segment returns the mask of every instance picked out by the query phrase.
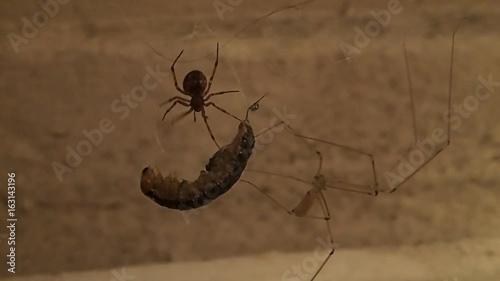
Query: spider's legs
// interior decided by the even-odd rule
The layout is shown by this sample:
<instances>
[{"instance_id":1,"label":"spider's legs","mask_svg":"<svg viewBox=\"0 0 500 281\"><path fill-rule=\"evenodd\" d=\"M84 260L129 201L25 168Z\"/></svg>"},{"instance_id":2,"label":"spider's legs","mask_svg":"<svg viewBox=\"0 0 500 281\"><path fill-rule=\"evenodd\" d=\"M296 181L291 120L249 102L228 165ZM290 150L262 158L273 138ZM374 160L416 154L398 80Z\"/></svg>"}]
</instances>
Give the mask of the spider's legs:
<instances>
[{"instance_id":1,"label":"spider's legs","mask_svg":"<svg viewBox=\"0 0 500 281\"><path fill-rule=\"evenodd\" d=\"M219 43L217 42L216 60L215 61L213 71L209 80L209 82L207 88L203 94L204 95L205 95L209 92L212 85L213 80L218 64L219 47Z\"/></svg>"},{"instance_id":2,"label":"spider's legs","mask_svg":"<svg viewBox=\"0 0 500 281\"><path fill-rule=\"evenodd\" d=\"M222 108L216 105L212 102L209 102L204 104L205 107L212 106L216 108L220 111L232 117L241 122L242 120L232 114L228 112Z\"/></svg>"},{"instance_id":3,"label":"spider's legs","mask_svg":"<svg viewBox=\"0 0 500 281\"><path fill-rule=\"evenodd\" d=\"M451 139L451 121L450 123L451 113L452 87L453 79L454 62L455 36L462 22L459 22L452 34L451 38L449 74L448 80L447 99L448 100L447 109L445 112L445 118L447 125L445 130L446 134L446 141L435 144L434 150L430 156L426 156L425 160L420 164L414 167L411 173L404 175L402 175L399 171L400 162L395 163L385 174L387 184L387 188L380 191L392 193L396 191L398 187L406 182L418 172L441 152L450 145ZM404 158L406 158L416 151L420 150L418 143L420 139L417 133L417 120L415 110L414 96L407 51L406 43L408 31L403 42L403 47L405 60L406 72L408 83L412 114L413 122L413 132L415 140L411 147L407 151L407 153Z\"/></svg>"},{"instance_id":4,"label":"spider's legs","mask_svg":"<svg viewBox=\"0 0 500 281\"><path fill-rule=\"evenodd\" d=\"M189 103L190 101L191 100L178 96L174 96L176 97L170 98L170 99L159 104L159 108L160 107L171 102L175 100L183 101Z\"/></svg>"},{"instance_id":5,"label":"spider's legs","mask_svg":"<svg viewBox=\"0 0 500 281\"><path fill-rule=\"evenodd\" d=\"M215 138L212 132L207 120L209 118L206 115L204 109L202 112L202 116L207 128L212 139L218 148L220 149L220 147L215 139Z\"/></svg>"},{"instance_id":6,"label":"spider's legs","mask_svg":"<svg viewBox=\"0 0 500 281\"><path fill-rule=\"evenodd\" d=\"M162 120L164 120L167 114L172 110L175 105L179 103L180 104L187 107L190 107L189 103L183 102L185 101L177 100L166 110L166 111L163 116Z\"/></svg>"},{"instance_id":7,"label":"spider's legs","mask_svg":"<svg viewBox=\"0 0 500 281\"><path fill-rule=\"evenodd\" d=\"M321 190L318 190L313 187L306 194L299 204L294 209L290 210L285 206L270 195L268 194L261 188L249 181L242 179L241 182L244 182L252 186L269 199L277 206L288 214L296 217L303 218L322 220L326 222L328 236L327 241L330 245L328 250L328 254L313 275L309 281L313 281L323 268L335 251L335 249L332 232L329 222L330 218L330 214L329 209L323 194ZM310 208L301 208L302 205L313 205L311 204L315 201L319 202L322 208L324 216L320 216L308 215L307 212ZM307 202L306 204L303 202Z\"/></svg>"},{"instance_id":8,"label":"spider's legs","mask_svg":"<svg viewBox=\"0 0 500 281\"><path fill-rule=\"evenodd\" d=\"M215 93L211 93L207 95L204 99L204 101L208 101L210 97L218 95L220 95L228 93L235 93L240 91L236 90L232 90L230 91L224 91Z\"/></svg>"},{"instance_id":9,"label":"spider's legs","mask_svg":"<svg viewBox=\"0 0 500 281\"><path fill-rule=\"evenodd\" d=\"M176 76L174 67L178 59L179 59L183 52L183 49L174 61L171 67L171 71L173 75L173 78L176 89L181 93L187 95L184 90L181 89L178 85L177 79Z\"/></svg>"},{"instance_id":10,"label":"spider's legs","mask_svg":"<svg viewBox=\"0 0 500 281\"><path fill-rule=\"evenodd\" d=\"M180 115L176 117L171 121L171 125L173 125L191 113L193 110L191 107L187 112L183 113Z\"/></svg>"}]
</instances>

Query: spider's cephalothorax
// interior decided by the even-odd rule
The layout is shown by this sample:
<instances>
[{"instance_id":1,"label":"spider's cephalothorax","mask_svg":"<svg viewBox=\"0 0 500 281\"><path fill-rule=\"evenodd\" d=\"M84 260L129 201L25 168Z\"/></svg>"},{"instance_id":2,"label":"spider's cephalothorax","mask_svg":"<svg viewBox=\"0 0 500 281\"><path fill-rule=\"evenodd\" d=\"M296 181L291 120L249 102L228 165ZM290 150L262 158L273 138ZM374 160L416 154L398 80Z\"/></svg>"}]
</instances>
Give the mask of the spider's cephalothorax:
<instances>
[{"instance_id":1,"label":"spider's cephalothorax","mask_svg":"<svg viewBox=\"0 0 500 281\"><path fill-rule=\"evenodd\" d=\"M188 111L176 117L172 120L172 124L174 124L192 112L194 116L194 121L196 121L196 112L200 112L212 139L216 145L220 148L215 139L208 124L207 117L205 113L205 107L212 106L224 113L240 121L241 120L213 103L208 101L211 96L222 95L222 94L238 92L238 90L224 91L213 93L209 93L218 63L218 57L219 45L217 42L217 49L216 58L213 71L208 82L206 76L200 70L192 70L186 75L183 81L183 90L179 87L176 76L174 67L183 52L182 50L174 61L171 67L171 71L176 89L181 93L190 97L190 99L180 96L176 96L160 104L160 107L173 101L173 103L166 111L163 116L162 120L164 120L168 112L170 112L176 104L180 104L184 106L189 107Z\"/></svg>"}]
</instances>

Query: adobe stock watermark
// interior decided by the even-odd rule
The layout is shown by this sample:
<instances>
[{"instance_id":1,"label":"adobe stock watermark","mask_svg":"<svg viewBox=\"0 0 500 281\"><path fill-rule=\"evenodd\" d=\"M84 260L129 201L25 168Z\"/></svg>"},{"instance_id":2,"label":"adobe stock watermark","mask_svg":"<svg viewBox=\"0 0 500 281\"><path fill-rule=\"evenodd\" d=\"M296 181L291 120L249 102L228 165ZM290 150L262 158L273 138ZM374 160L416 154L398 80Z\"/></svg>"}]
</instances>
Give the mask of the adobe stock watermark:
<instances>
[{"instance_id":1,"label":"adobe stock watermark","mask_svg":"<svg viewBox=\"0 0 500 281\"><path fill-rule=\"evenodd\" d=\"M62 183L64 174L73 172L82 162L84 157L89 156L92 152L94 148L101 144L105 136L111 133L115 130L116 126L110 118L102 118L98 123L98 127L90 130L82 130L83 138L73 147L68 144L65 148L67 152L64 163L53 161L51 165L58 180ZM122 94L120 98L115 99L110 106L111 112L117 115L118 119L125 120L130 114L131 110L137 108L139 104L147 98L148 92L153 90L158 87L163 80L170 75L170 72L162 72L160 69L160 64L157 64L155 70L149 66L145 68L147 72L142 79L142 84L132 88L129 94Z\"/></svg>"},{"instance_id":2,"label":"adobe stock watermark","mask_svg":"<svg viewBox=\"0 0 500 281\"><path fill-rule=\"evenodd\" d=\"M320 265L330 256L332 249L336 246L331 244L327 241L331 241L330 236L325 240L320 237L316 238L316 240L319 244L315 249L312 255L304 258L300 264L295 264L289 269L285 271L282 275L281 280L286 281L300 281L309 280L314 273L318 270Z\"/></svg>"},{"instance_id":3,"label":"adobe stock watermark","mask_svg":"<svg viewBox=\"0 0 500 281\"><path fill-rule=\"evenodd\" d=\"M32 15L31 20L26 17L21 18L23 25L21 29L21 34L10 32L6 35L16 55L19 51L19 46L22 44L26 44L38 34L40 29L46 26L51 18L53 18L59 13L60 9L60 5L68 4L71 0L39 0L38 2L41 9L37 11Z\"/></svg>"},{"instance_id":4,"label":"adobe stock watermark","mask_svg":"<svg viewBox=\"0 0 500 281\"><path fill-rule=\"evenodd\" d=\"M255 154L264 151L267 145L269 145L274 139L276 134L282 132L291 122L291 120L295 119L298 115L289 113L287 107L283 106L281 111L275 108L272 110L275 116L272 117L269 122L269 127L261 130L261 134L257 134L251 156L247 164L251 162L255 158ZM213 201L223 193L227 192L227 190L223 190L216 185L216 188L205 193L198 199L200 207L208 202ZM220 178L225 177L233 170L233 166L227 165L225 169L217 172L209 173L212 181L218 181ZM195 205L195 208L180 212L186 224L190 224L191 217L200 214L200 210Z\"/></svg>"},{"instance_id":5,"label":"adobe stock watermark","mask_svg":"<svg viewBox=\"0 0 500 281\"><path fill-rule=\"evenodd\" d=\"M245 1L241 0L213 0L212 4L220 20L223 21L225 20L224 15L227 12L231 12L238 6L240 5Z\"/></svg>"},{"instance_id":6,"label":"adobe stock watermark","mask_svg":"<svg viewBox=\"0 0 500 281\"><path fill-rule=\"evenodd\" d=\"M404 8L402 5L400 0L389 0L387 4L387 9L378 11L378 12L373 10L369 12L374 19L365 24L364 30L357 26L353 28L355 33L351 44L344 41L339 43L339 47L347 60L354 55L361 53L362 49L366 48L371 42L375 37L379 36L383 29L387 27L391 23L393 15L397 15L402 12Z\"/></svg>"},{"instance_id":7,"label":"adobe stock watermark","mask_svg":"<svg viewBox=\"0 0 500 281\"><path fill-rule=\"evenodd\" d=\"M436 149L446 142L448 138L446 130L438 127L433 129L430 137L417 142L416 147L408 153L407 159L400 155L399 157L400 163L396 166L397 174L391 171L384 172L385 179L389 187L393 190L417 171L417 169L423 165L425 161L437 153ZM500 86L500 82L494 81L492 74L489 74L487 79L482 76L478 76L478 82L476 86L474 94L465 97L461 104L453 104L450 115L450 119L448 122L448 109L443 114L443 118L445 123L451 122L450 126L451 130L457 130L462 126L463 120L469 118L479 107L480 103L489 99L496 90L495 88Z\"/></svg>"}]
</instances>

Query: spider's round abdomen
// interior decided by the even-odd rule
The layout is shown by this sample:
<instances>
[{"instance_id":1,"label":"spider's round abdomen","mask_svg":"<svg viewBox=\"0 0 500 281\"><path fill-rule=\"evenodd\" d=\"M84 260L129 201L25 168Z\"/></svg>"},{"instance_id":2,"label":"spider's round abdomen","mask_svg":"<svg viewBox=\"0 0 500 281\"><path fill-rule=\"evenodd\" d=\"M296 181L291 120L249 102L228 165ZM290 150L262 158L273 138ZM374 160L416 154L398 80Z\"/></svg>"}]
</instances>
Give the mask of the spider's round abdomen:
<instances>
[{"instance_id":1,"label":"spider's round abdomen","mask_svg":"<svg viewBox=\"0 0 500 281\"><path fill-rule=\"evenodd\" d=\"M183 88L185 92L191 96L201 96L205 90L207 86L207 80L205 75L201 71L197 70L191 70L185 77L183 81Z\"/></svg>"}]
</instances>

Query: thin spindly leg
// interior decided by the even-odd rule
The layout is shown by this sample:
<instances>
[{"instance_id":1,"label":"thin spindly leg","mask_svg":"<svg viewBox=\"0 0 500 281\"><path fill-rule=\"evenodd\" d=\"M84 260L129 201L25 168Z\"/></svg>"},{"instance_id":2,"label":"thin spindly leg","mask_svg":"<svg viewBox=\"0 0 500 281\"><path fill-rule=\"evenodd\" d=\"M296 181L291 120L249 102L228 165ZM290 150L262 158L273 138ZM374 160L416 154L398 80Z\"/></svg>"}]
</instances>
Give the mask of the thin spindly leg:
<instances>
[{"instance_id":1,"label":"thin spindly leg","mask_svg":"<svg viewBox=\"0 0 500 281\"><path fill-rule=\"evenodd\" d=\"M371 154L346 146L310 137L304 136L299 134L288 125L287 125L282 121L275 124L275 125L256 135L255 139L258 141L258 137L262 135L265 131L282 124L287 132L303 140L305 146L312 146L305 140L312 140L316 142L319 142L334 146L337 146L343 149L350 150L369 157L371 161L371 166L374 183L370 184L362 184L348 183L328 179L322 175L318 174L324 182L324 187L334 189L370 195L374 196L378 194L377 187L377 183L376 179L374 158ZM305 180L292 175L287 175L270 171L258 170L257 169L247 168L245 171L264 174L272 176L290 179L299 182L309 184L314 184L315 181ZM320 158L320 165L322 162L322 156L317 150L316 152Z\"/></svg>"},{"instance_id":2,"label":"thin spindly leg","mask_svg":"<svg viewBox=\"0 0 500 281\"><path fill-rule=\"evenodd\" d=\"M183 101L189 103L190 101L190 100L183 97L178 96L174 96L176 97L170 98L170 99L159 104L159 108L160 107L169 103L175 100Z\"/></svg>"},{"instance_id":3,"label":"thin spindly leg","mask_svg":"<svg viewBox=\"0 0 500 281\"><path fill-rule=\"evenodd\" d=\"M265 129L256 135L255 134L255 139L258 139L258 137L267 132L283 124L284 126L284 121L281 121L273 125L272 126Z\"/></svg>"},{"instance_id":4,"label":"thin spindly leg","mask_svg":"<svg viewBox=\"0 0 500 281\"><path fill-rule=\"evenodd\" d=\"M189 110L183 113L178 116L177 116L171 121L171 125L174 125L182 119L188 115L192 112L194 111L191 107Z\"/></svg>"},{"instance_id":5,"label":"thin spindly leg","mask_svg":"<svg viewBox=\"0 0 500 281\"><path fill-rule=\"evenodd\" d=\"M328 254L311 278L310 281L313 281L323 268L335 251L332 231L329 222L330 218L330 214L329 209L323 194L321 190L318 190L313 187L311 190L309 190L301 201L294 209L290 210L285 206L273 197L265 192L264 190L251 182L243 179L239 180L250 185L273 202L277 206L288 214L296 217L301 218L321 220L325 221L327 229L327 239L330 244L330 248L324 250L328 250ZM313 201L317 201L321 206L324 215L320 216L308 215L307 212L309 210L305 205L312 206Z\"/></svg>"},{"instance_id":6,"label":"thin spindly leg","mask_svg":"<svg viewBox=\"0 0 500 281\"><path fill-rule=\"evenodd\" d=\"M164 120L166 116L168 113L169 112L174 108L176 104L180 104L187 107L190 107L189 103L187 103L183 101L176 100L166 111L163 116L162 120Z\"/></svg>"},{"instance_id":7,"label":"thin spindly leg","mask_svg":"<svg viewBox=\"0 0 500 281\"><path fill-rule=\"evenodd\" d=\"M325 187L325 183L321 174L322 166L322 161L323 159L321 153L317 151L317 155L319 156L319 162L318 169L313 181L311 183L311 188L296 206L290 210L280 202L256 185L246 180L240 180L252 186L269 199L276 205L289 214L297 217L313 219L324 220L327 228L327 239L330 244L331 245L327 256L323 261L310 280L313 281L323 268L335 251L332 231L329 222L331 217L328 205L322 191ZM315 202L319 203L323 212L323 216L317 216L308 214Z\"/></svg>"},{"instance_id":8,"label":"thin spindly leg","mask_svg":"<svg viewBox=\"0 0 500 281\"><path fill-rule=\"evenodd\" d=\"M213 79L218 65L219 49L219 43L217 42L216 59L214 65L213 71L209 80L208 86L203 95L204 96L209 92L212 85Z\"/></svg>"},{"instance_id":9,"label":"thin spindly leg","mask_svg":"<svg viewBox=\"0 0 500 281\"><path fill-rule=\"evenodd\" d=\"M212 132L207 120L209 118L206 115L204 109L202 112L202 116L207 128L209 132L210 136L218 148L220 149L220 147L215 139L215 138Z\"/></svg>"},{"instance_id":10,"label":"thin spindly leg","mask_svg":"<svg viewBox=\"0 0 500 281\"><path fill-rule=\"evenodd\" d=\"M450 145L451 139L451 123L450 121L452 92L453 76L454 54L455 36L460 26L461 20L452 34L451 41L450 59L447 95L448 101L446 115L447 122L446 135L446 142L435 144L434 152L421 164L413 169L413 171L407 175L403 176L399 173L398 168L401 163L397 162L385 173L387 181L387 189L380 190L383 192L387 192L391 193L396 191L398 187L402 185L418 172L441 152ZM411 147L407 151L407 156L414 151L419 149L417 145L419 140L417 133L417 120L415 110L414 96L406 46L408 31L403 42L403 48L405 60L406 72L408 83L412 114L413 122L413 132L415 140Z\"/></svg>"},{"instance_id":11,"label":"thin spindly leg","mask_svg":"<svg viewBox=\"0 0 500 281\"><path fill-rule=\"evenodd\" d=\"M379 194L365 190L367 188L372 188L372 185L351 184L338 181L331 183L327 181L324 188L329 188L339 190L357 193L369 195L374 196ZM309 184L313 184L313 181L306 180L293 176L272 172L254 169L248 168L244 170L247 172L263 174L275 177L290 179L299 182Z\"/></svg>"},{"instance_id":12,"label":"thin spindly leg","mask_svg":"<svg viewBox=\"0 0 500 281\"><path fill-rule=\"evenodd\" d=\"M336 189L354 192L377 196L378 194L378 189L379 183L377 177L375 162L373 154L354 148L344 145L329 141L323 140L317 138L305 136L298 133L289 126L285 126L286 130L293 135L297 137L301 138L305 140L311 140L319 143L323 143L329 145L337 147L357 153L369 158L371 166L371 171L372 183L368 185L362 184L347 183L340 181L327 181L326 187ZM372 191L367 191L366 188L368 188Z\"/></svg>"},{"instance_id":13,"label":"thin spindly leg","mask_svg":"<svg viewBox=\"0 0 500 281\"><path fill-rule=\"evenodd\" d=\"M334 253L335 251L335 247L333 238L333 234L329 223L330 215L329 207L328 206L325 198L321 190L319 190L316 194L316 196L323 210L324 215L325 213L325 218L329 218L324 220L327 227L328 233L328 237L327 237L329 244L330 242L331 247L327 257L324 260L313 276L312 275L311 281L313 281L317 276L331 257ZM298 208L296 206L296 208L294 210ZM321 170L321 165L320 168Z\"/></svg>"},{"instance_id":14,"label":"thin spindly leg","mask_svg":"<svg viewBox=\"0 0 500 281\"><path fill-rule=\"evenodd\" d=\"M218 106L212 102L209 102L204 104L204 107L212 106L216 108L222 112L232 117L241 122L242 120L232 114L228 112L222 108Z\"/></svg>"},{"instance_id":15,"label":"thin spindly leg","mask_svg":"<svg viewBox=\"0 0 500 281\"><path fill-rule=\"evenodd\" d=\"M171 67L171 71L173 75L173 78L176 89L183 94L187 95L184 90L181 89L178 85L178 84L175 72L175 68L174 68L177 61L180 57L182 54L184 50L183 49L174 61Z\"/></svg>"},{"instance_id":16,"label":"thin spindly leg","mask_svg":"<svg viewBox=\"0 0 500 281\"><path fill-rule=\"evenodd\" d=\"M315 219L329 221L330 219L330 215L328 206L326 205L326 201L321 191L315 190L314 189L309 190L296 207L292 209L288 209L287 207L277 200L272 196L265 192L264 190L253 183L244 179L239 180L248 184L252 186L269 199L277 206L284 211L290 215L298 217L305 218ZM325 216L308 215L307 212L312 207L312 203L314 203L314 200L317 200L321 206ZM331 229L327 223L328 227L328 233L331 238L332 236ZM304 207L309 204L308 208Z\"/></svg>"},{"instance_id":17,"label":"thin spindly leg","mask_svg":"<svg viewBox=\"0 0 500 281\"><path fill-rule=\"evenodd\" d=\"M347 183L339 181L333 181L331 182L325 178L325 188L327 188L345 191L362 194L374 196L378 195L378 191L367 191L366 188L373 188L373 185L367 185ZM313 182L292 176L279 173L272 172L247 168L246 171L249 172L264 174L271 176L289 179L299 182L304 183L313 184Z\"/></svg>"},{"instance_id":18,"label":"thin spindly leg","mask_svg":"<svg viewBox=\"0 0 500 281\"><path fill-rule=\"evenodd\" d=\"M316 175L320 175L321 173L323 161L323 157L321 153L318 151L316 151L317 154L319 158L319 162L318 169Z\"/></svg>"},{"instance_id":19,"label":"thin spindly leg","mask_svg":"<svg viewBox=\"0 0 500 281\"><path fill-rule=\"evenodd\" d=\"M210 97L214 96L221 95L228 93L235 93L240 91L236 90L232 90L230 91L225 91L213 93L208 94L204 99L204 101L208 101L210 98Z\"/></svg>"}]
</instances>

